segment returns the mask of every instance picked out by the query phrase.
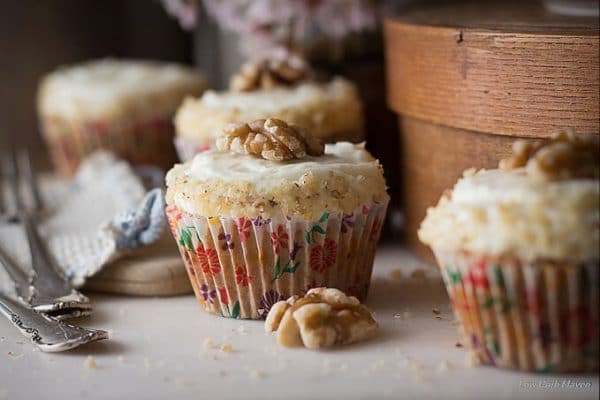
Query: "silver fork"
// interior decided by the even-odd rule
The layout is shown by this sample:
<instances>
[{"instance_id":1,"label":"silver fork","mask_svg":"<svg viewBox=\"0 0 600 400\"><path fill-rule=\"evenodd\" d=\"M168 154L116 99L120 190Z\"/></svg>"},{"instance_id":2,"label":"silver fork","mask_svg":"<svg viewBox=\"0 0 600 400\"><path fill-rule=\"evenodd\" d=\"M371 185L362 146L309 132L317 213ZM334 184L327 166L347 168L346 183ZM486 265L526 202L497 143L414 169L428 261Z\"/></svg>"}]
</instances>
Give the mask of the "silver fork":
<instances>
[{"instance_id":1,"label":"silver fork","mask_svg":"<svg viewBox=\"0 0 600 400\"><path fill-rule=\"evenodd\" d=\"M35 310L60 319L89 315L92 310L89 299L71 286L68 280L56 265L54 260L41 238L31 215L32 212L40 212L43 206L35 175L29 156L27 152L20 152L18 160L14 151L2 158L2 174L9 185L16 211L17 220L22 223L28 242L33 272L29 277L23 271L8 255L0 246L0 262L5 268L13 281L16 293L21 299ZM19 174L28 188L33 205L32 209L28 209L21 192ZM6 202L1 202L5 209L0 212L7 214Z\"/></svg>"},{"instance_id":2,"label":"silver fork","mask_svg":"<svg viewBox=\"0 0 600 400\"><path fill-rule=\"evenodd\" d=\"M30 338L33 344L45 352L55 352L68 350L84 344L99 340L108 339L108 332L102 330L83 328L78 326L67 324L57 319L38 312L16 301L9 298L0 291L0 313L9 319L16 328L25 336Z\"/></svg>"}]
</instances>

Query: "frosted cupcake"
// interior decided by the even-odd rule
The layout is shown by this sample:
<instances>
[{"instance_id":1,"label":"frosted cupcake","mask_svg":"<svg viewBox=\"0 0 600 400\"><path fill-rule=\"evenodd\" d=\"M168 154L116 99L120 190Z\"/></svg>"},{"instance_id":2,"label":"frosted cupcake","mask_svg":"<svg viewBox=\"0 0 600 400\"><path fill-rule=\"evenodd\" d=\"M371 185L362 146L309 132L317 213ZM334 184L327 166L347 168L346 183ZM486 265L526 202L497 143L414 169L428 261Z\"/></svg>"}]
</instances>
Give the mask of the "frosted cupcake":
<instances>
[{"instance_id":1,"label":"frosted cupcake","mask_svg":"<svg viewBox=\"0 0 600 400\"><path fill-rule=\"evenodd\" d=\"M576 136L571 133L560 133L545 143L515 142L513 156L501 162L501 169L466 172L451 191L443 195L436 207L430 208L419 232L419 238L433 249L442 272L464 339L481 362L508 368L542 372L589 371L598 370L598 287L600 232L599 144L597 136Z\"/></svg>"},{"instance_id":2,"label":"frosted cupcake","mask_svg":"<svg viewBox=\"0 0 600 400\"><path fill-rule=\"evenodd\" d=\"M176 158L175 151L172 143L174 134L172 119L177 108L186 95L200 95L205 87L204 80L190 69L174 64L160 62L104 59L57 69L43 78L38 91L38 112L42 132L56 168L62 173L71 174L86 155L100 148L107 149L136 164L151 164L170 169Z\"/></svg>"},{"instance_id":3,"label":"frosted cupcake","mask_svg":"<svg viewBox=\"0 0 600 400\"><path fill-rule=\"evenodd\" d=\"M241 123L258 119L273 117L301 126L309 131L314 136L325 142L346 141L359 142L364 139L363 128L363 111L356 87L344 78L335 78L327 83L316 83L309 80L310 74L306 66L295 58L288 61L258 60L244 65L239 73L232 78L229 91L221 92L208 91L199 99L187 98L177 113L175 120L176 130L176 146L181 160L189 160L195 153L212 148L216 138L227 123Z\"/></svg>"},{"instance_id":4,"label":"frosted cupcake","mask_svg":"<svg viewBox=\"0 0 600 400\"><path fill-rule=\"evenodd\" d=\"M389 199L381 165L360 145L344 142L324 146L297 128L275 118L227 126L218 142L219 148L200 153L192 161L175 166L167 175L167 214L197 297L207 311L229 317L258 319L266 316L272 304L294 295L300 295L315 287L333 287L360 298L365 298L369 286L375 250Z\"/></svg>"}]
</instances>

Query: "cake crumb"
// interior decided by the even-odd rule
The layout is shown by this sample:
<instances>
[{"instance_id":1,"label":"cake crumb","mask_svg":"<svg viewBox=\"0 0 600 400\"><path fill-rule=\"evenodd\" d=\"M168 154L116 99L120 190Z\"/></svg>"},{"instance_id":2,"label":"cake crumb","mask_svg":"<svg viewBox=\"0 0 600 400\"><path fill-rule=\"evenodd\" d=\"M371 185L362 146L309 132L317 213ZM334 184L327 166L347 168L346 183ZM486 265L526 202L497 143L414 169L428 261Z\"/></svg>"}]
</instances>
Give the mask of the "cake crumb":
<instances>
[{"instance_id":1,"label":"cake crumb","mask_svg":"<svg viewBox=\"0 0 600 400\"><path fill-rule=\"evenodd\" d=\"M261 379L265 377L265 373L261 370L257 369L254 369L250 371L250 376L255 379Z\"/></svg>"},{"instance_id":2,"label":"cake crumb","mask_svg":"<svg viewBox=\"0 0 600 400\"><path fill-rule=\"evenodd\" d=\"M410 319L412 317L412 313L408 312L410 311L407 311L403 312L403 319Z\"/></svg>"},{"instance_id":3,"label":"cake crumb","mask_svg":"<svg viewBox=\"0 0 600 400\"><path fill-rule=\"evenodd\" d=\"M210 349L215 347L215 344L213 340L209 337L208 337L204 339L203 344L203 348L206 349Z\"/></svg>"},{"instance_id":4,"label":"cake crumb","mask_svg":"<svg viewBox=\"0 0 600 400\"><path fill-rule=\"evenodd\" d=\"M465 363L467 367L471 368L476 367L480 364L480 360L476 353L472 351L470 351L466 354L465 359Z\"/></svg>"},{"instance_id":5,"label":"cake crumb","mask_svg":"<svg viewBox=\"0 0 600 400\"><path fill-rule=\"evenodd\" d=\"M402 270L398 269L394 269L389 273L389 277L394 280L401 280L403 276Z\"/></svg>"},{"instance_id":6,"label":"cake crumb","mask_svg":"<svg viewBox=\"0 0 600 400\"><path fill-rule=\"evenodd\" d=\"M95 359L90 355L88 355L85 360L84 362L84 366L89 369L96 369L97 367L97 365Z\"/></svg>"},{"instance_id":7,"label":"cake crumb","mask_svg":"<svg viewBox=\"0 0 600 400\"><path fill-rule=\"evenodd\" d=\"M11 351L10 350L7 354L12 360L16 360L22 358L24 355L24 353L17 354Z\"/></svg>"},{"instance_id":8,"label":"cake crumb","mask_svg":"<svg viewBox=\"0 0 600 400\"><path fill-rule=\"evenodd\" d=\"M432 310L433 314L438 315L442 314L441 313L441 311L437 308L432 308Z\"/></svg>"},{"instance_id":9,"label":"cake crumb","mask_svg":"<svg viewBox=\"0 0 600 400\"><path fill-rule=\"evenodd\" d=\"M231 344L228 344L226 343L222 345L220 349L221 349L222 353L223 352L229 353L233 351L233 348Z\"/></svg>"},{"instance_id":10,"label":"cake crumb","mask_svg":"<svg viewBox=\"0 0 600 400\"><path fill-rule=\"evenodd\" d=\"M119 355L117 358L118 362L122 364L125 362L125 357L123 355Z\"/></svg>"},{"instance_id":11,"label":"cake crumb","mask_svg":"<svg viewBox=\"0 0 600 400\"><path fill-rule=\"evenodd\" d=\"M416 268L418 269L413 270L410 276L411 278L416 279L424 279L426 278L426 274L424 270L420 268Z\"/></svg>"},{"instance_id":12,"label":"cake crumb","mask_svg":"<svg viewBox=\"0 0 600 400\"><path fill-rule=\"evenodd\" d=\"M465 347L461 344L463 343L457 342L456 342L455 346L456 348L460 348Z\"/></svg>"},{"instance_id":13,"label":"cake crumb","mask_svg":"<svg viewBox=\"0 0 600 400\"><path fill-rule=\"evenodd\" d=\"M448 361L446 360L442 360L438 366L438 371L441 372L446 372L451 369L452 369L453 365Z\"/></svg>"}]
</instances>

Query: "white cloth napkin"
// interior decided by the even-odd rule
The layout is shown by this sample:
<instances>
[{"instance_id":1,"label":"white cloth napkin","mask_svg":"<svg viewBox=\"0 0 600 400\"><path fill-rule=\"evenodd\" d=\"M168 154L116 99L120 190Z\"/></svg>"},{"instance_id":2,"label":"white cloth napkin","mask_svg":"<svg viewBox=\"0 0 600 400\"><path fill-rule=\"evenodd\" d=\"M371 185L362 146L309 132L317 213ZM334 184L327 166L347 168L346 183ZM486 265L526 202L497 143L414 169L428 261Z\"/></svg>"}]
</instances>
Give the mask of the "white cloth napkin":
<instances>
[{"instance_id":1,"label":"white cloth napkin","mask_svg":"<svg viewBox=\"0 0 600 400\"><path fill-rule=\"evenodd\" d=\"M76 287L82 286L86 279L100 270L107 264L125 254L130 249L150 244L158 239L166 222L164 214L164 197L161 189L154 189L147 193L140 179L126 162L117 159L109 152L98 152L90 156L80 167L73 182L69 183L54 178L40 179L40 185L46 213L38 218L38 227L41 235L45 239L60 268ZM24 230L18 223L0 222L0 245L10 257L27 271L31 271L31 260ZM4 268L0 267L0 289L9 294L14 294L10 279ZM6 199L7 191L4 187Z\"/></svg>"}]
</instances>

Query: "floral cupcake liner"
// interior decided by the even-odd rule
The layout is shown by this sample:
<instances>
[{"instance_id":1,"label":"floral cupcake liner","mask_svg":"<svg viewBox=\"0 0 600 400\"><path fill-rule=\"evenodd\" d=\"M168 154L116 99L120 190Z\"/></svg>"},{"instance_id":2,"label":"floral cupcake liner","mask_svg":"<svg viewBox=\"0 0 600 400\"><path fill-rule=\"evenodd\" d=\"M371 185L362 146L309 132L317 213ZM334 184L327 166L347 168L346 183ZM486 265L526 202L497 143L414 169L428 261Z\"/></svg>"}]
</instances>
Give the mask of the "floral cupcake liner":
<instances>
[{"instance_id":1,"label":"floral cupcake liner","mask_svg":"<svg viewBox=\"0 0 600 400\"><path fill-rule=\"evenodd\" d=\"M108 150L136 165L155 165L167 170L176 162L176 156L173 144L174 129L170 115L147 117L140 119L123 119L111 122L95 121L72 121L54 117L41 117L41 129L56 169L63 174L70 175L74 173L81 161L89 154L99 149Z\"/></svg>"},{"instance_id":2,"label":"floral cupcake liner","mask_svg":"<svg viewBox=\"0 0 600 400\"><path fill-rule=\"evenodd\" d=\"M370 282L376 246L384 219L387 205L378 203L361 207L349 214L338 212L323 213L318 220L310 221L295 217L277 219L249 218L206 218L193 216L175 207L167 207L167 214L173 234L177 242L195 293L200 303L206 311L227 317L245 319L260 319L265 317L273 304L294 295L303 295L311 288L324 286L337 288L360 299L366 298Z\"/></svg>"},{"instance_id":3,"label":"floral cupcake liner","mask_svg":"<svg viewBox=\"0 0 600 400\"><path fill-rule=\"evenodd\" d=\"M450 253L434 251L442 272L455 314L461 325L461 333L465 342L483 363L506 368L540 372L572 372L597 371L599 355L598 342L598 273L600 267L598 261L579 263L541 261L532 263L523 263L515 258L498 258L458 252Z\"/></svg>"},{"instance_id":4,"label":"floral cupcake liner","mask_svg":"<svg viewBox=\"0 0 600 400\"><path fill-rule=\"evenodd\" d=\"M214 147L215 140L211 139L208 141L201 143L193 141L179 137L175 137L174 142L175 148L180 161L185 162L192 159L195 155L199 153L204 151L209 150Z\"/></svg>"}]
</instances>

